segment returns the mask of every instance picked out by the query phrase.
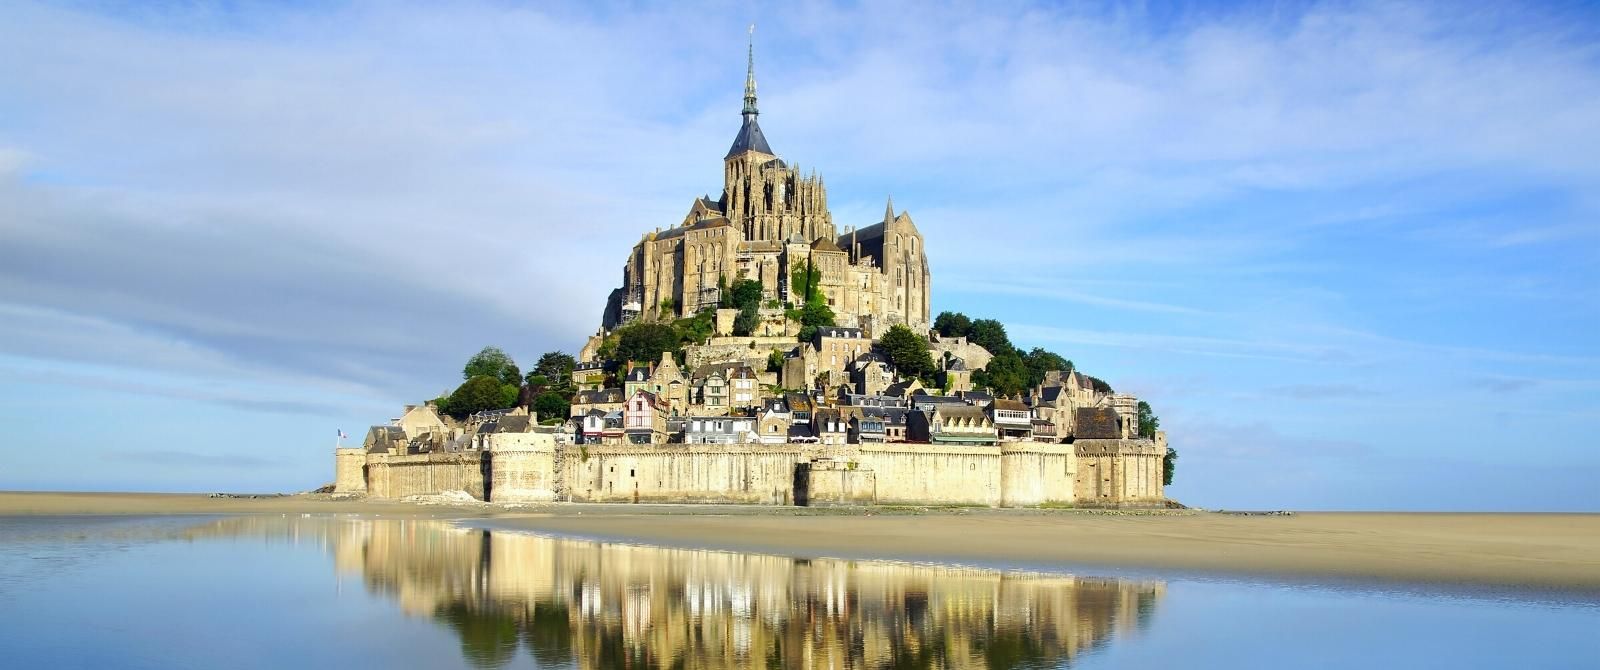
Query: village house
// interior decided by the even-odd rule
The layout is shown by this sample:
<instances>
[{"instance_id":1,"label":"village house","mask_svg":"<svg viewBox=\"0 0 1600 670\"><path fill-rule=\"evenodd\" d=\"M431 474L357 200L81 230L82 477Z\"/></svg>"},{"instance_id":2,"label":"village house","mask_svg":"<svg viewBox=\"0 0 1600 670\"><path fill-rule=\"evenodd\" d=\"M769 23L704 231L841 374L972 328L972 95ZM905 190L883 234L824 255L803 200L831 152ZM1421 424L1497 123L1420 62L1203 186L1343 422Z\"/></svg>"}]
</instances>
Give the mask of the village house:
<instances>
[{"instance_id":1,"label":"village house","mask_svg":"<svg viewBox=\"0 0 1600 670\"><path fill-rule=\"evenodd\" d=\"M1002 398L993 400L987 409L993 424L1000 438L1006 440L1024 440L1031 439L1033 430L1033 418L1031 409L1020 401Z\"/></svg>"},{"instance_id":2,"label":"village house","mask_svg":"<svg viewBox=\"0 0 1600 670\"><path fill-rule=\"evenodd\" d=\"M756 442L756 419L749 417L719 416L693 416L685 418L684 442L690 444L735 444Z\"/></svg>"},{"instance_id":3,"label":"village house","mask_svg":"<svg viewBox=\"0 0 1600 670\"><path fill-rule=\"evenodd\" d=\"M869 351L860 355L851 365L849 373L851 383L856 394L869 395L880 395L895 381L896 373L893 367L883 355L874 351Z\"/></svg>"},{"instance_id":4,"label":"village house","mask_svg":"<svg viewBox=\"0 0 1600 670\"><path fill-rule=\"evenodd\" d=\"M745 365L740 365L730 369L728 375L728 384L730 388L728 405L730 409L746 409L759 406L762 400L759 393L759 383L757 375L753 369Z\"/></svg>"},{"instance_id":5,"label":"village house","mask_svg":"<svg viewBox=\"0 0 1600 670\"><path fill-rule=\"evenodd\" d=\"M945 385L948 390L954 393L958 393L973 390L972 373L964 359L954 356L947 356L943 361L943 372L945 379Z\"/></svg>"},{"instance_id":6,"label":"village house","mask_svg":"<svg viewBox=\"0 0 1600 670\"><path fill-rule=\"evenodd\" d=\"M604 411L621 410L628 397L622 389L615 388L580 391L575 395L571 405L571 417L582 417L592 410L599 410Z\"/></svg>"},{"instance_id":7,"label":"village house","mask_svg":"<svg viewBox=\"0 0 1600 670\"><path fill-rule=\"evenodd\" d=\"M832 445L846 445L849 432L849 427L838 408L824 407L812 411L812 434L821 444Z\"/></svg>"},{"instance_id":8,"label":"village house","mask_svg":"<svg viewBox=\"0 0 1600 670\"><path fill-rule=\"evenodd\" d=\"M928 412L938 407L951 406L970 406L963 398L952 396L931 395L923 393L913 394L908 398L912 409Z\"/></svg>"},{"instance_id":9,"label":"village house","mask_svg":"<svg viewBox=\"0 0 1600 670\"><path fill-rule=\"evenodd\" d=\"M886 407L909 408L907 398L883 395L874 395L845 393L841 395L841 400L844 405L862 407Z\"/></svg>"},{"instance_id":10,"label":"village house","mask_svg":"<svg viewBox=\"0 0 1600 670\"><path fill-rule=\"evenodd\" d=\"M814 341L818 354L817 375L828 374L828 387L845 384L850 378L846 370L863 354L871 351L872 342L860 328L824 327L818 329Z\"/></svg>"},{"instance_id":11,"label":"village house","mask_svg":"<svg viewBox=\"0 0 1600 670\"><path fill-rule=\"evenodd\" d=\"M936 444L994 445L997 440L996 432L992 421L986 412L981 408L963 404L958 405L942 404L937 406L931 412L913 411L909 416L909 438L914 441Z\"/></svg>"},{"instance_id":12,"label":"village house","mask_svg":"<svg viewBox=\"0 0 1600 670\"><path fill-rule=\"evenodd\" d=\"M623 429L624 417L622 410L606 410L594 409L583 415L580 430L581 435L580 440L583 444L620 444L626 442Z\"/></svg>"},{"instance_id":13,"label":"village house","mask_svg":"<svg viewBox=\"0 0 1600 670\"><path fill-rule=\"evenodd\" d=\"M702 367L692 376L693 392L690 403L690 413L705 415L716 415L727 414L729 407L729 384L724 372L719 366L707 365Z\"/></svg>"},{"instance_id":14,"label":"village house","mask_svg":"<svg viewBox=\"0 0 1600 670\"><path fill-rule=\"evenodd\" d=\"M784 395L784 400L791 414L791 422L795 424L803 424L810 425L812 413L816 406L816 402L812 396L806 393L791 392Z\"/></svg>"},{"instance_id":15,"label":"village house","mask_svg":"<svg viewBox=\"0 0 1600 670\"><path fill-rule=\"evenodd\" d=\"M629 443L636 444L658 444L666 442L666 417L667 407L665 401L649 391L639 390L630 397L623 410L624 420L624 432Z\"/></svg>"},{"instance_id":16,"label":"village house","mask_svg":"<svg viewBox=\"0 0 1600 670\"><path fill-rule=\"evenodd\" d=\"M655 392L650 388L651 369L647 364L630 367L623 380L624 395L631 398L639 391L643 390Z\"/></svg>"},{"instance_id":17,"label":"village house","mask_svg":"<svg viewBox=\"0 0 1600 670\"><path fill-rule=\"evenodd\" d=\"M781 398L768 398L757 416L757 433L762 444L781 444L787 441L792 419L787 403Z\"/></svg>"},{"instance_id":18,"label":"village house","mask_svg":"<svg viewBox=\"0 0 1600 670\"><path fill-rule=\"evenodd\" d=\"M579 391L598 390L604 387L606 374L604 361L586 361L577 363L570 376L574 388Z\"/></svg>"}]
</instances>

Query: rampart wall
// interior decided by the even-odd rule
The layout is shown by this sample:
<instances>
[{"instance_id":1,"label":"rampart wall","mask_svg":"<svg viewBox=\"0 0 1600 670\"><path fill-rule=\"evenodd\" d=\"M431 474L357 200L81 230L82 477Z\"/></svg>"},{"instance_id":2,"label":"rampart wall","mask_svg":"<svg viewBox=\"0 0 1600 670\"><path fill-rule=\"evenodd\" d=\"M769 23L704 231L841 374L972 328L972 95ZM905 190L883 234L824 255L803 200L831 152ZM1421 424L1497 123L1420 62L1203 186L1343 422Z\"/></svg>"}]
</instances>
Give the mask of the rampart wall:
<instances>
[{"instance_id":1,"label":"rampart wall","mask_svg":"<svg viewBox=\"0 0 1600 670\"><path fill-rule=\"evenodd\" d=\"M1052 505L1111 505L1161 502L1161 446L1146 440L1080 440L1074 444L1008 442L995 446L941 446L922 444L878 444L834 446L807 444L702 444L557 446L547 435L494 435L487 450L445 454L391 455L344 448L336 454L336 491L386 499L458 490L496 502L611 502L730 503L779 505L882 504L972 505L1001 507Z\"/></svg>"},{"instance_id":2,"label":"rampart wall","mask_svg":"<svg viewBox=\"0 0 1600 670\"><path fill-rule=\"evenodd\" d=\"M805 461L806 445L682 445L613 446L589 445L578 449L578 458L566 457L566 481L571 500L585 502L690 502L703 503L792 504L796 464Z\"/></svg>"},{"instance_id":3,"label":"rampart wall","mask_svg":"<svg viewBox=\"0 0 1600 670\"><path fill-rule=\"evenodd\" d=\"M457 453L435 453L410 455L366 454L366 482L368 495L377 498L402 498L407 496L432 494L448 491L463 491L481 500L485 498L485 479L481 452L469 451Z\"/></svg>"}]
</instances>

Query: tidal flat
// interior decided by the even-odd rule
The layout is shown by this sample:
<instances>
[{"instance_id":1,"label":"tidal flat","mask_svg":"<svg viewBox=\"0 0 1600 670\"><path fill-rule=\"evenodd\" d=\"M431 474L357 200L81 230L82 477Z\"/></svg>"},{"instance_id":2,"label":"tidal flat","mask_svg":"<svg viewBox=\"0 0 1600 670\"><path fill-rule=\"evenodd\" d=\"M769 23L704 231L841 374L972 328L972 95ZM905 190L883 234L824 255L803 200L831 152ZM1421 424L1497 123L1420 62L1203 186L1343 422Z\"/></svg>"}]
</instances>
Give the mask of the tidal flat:
<instances>
[{"instance_id":1,"label":"tidal flat","mask_svg":"<svg viewBox=\"0 0 1600 670\"><path fill-rule=\"evenodd\" d=\"M1343 580L1536 590L1554 594L1600 595L1600 514L1297 513L1291 516L1238 516L1199 512L1160 513L962 508L804 508L757 506L577 504L499 506L484 504L414 504L305 495L249 499L183 494L61 493L0 493L0 515L127 514L260 514L305 513L492 520L494 527L619 541L800 556L832 556L1051 568L1123 568L1232 576Z\"/></svg>"}]
</instances>

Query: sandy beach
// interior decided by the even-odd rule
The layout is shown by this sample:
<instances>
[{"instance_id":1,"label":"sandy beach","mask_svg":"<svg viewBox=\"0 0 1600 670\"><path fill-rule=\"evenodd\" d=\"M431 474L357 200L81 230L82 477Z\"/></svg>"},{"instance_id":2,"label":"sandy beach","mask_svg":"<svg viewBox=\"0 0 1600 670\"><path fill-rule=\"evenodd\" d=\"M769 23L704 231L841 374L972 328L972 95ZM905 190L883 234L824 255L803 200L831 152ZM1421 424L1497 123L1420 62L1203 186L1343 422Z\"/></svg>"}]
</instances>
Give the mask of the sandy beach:
<instances>
[{"instance_id":1,"label":"sandy beach","mask_svg":"<svg viewBox=\"0 0 1600 670\"><path fill-rule=\"evenodd\" d=\"M0 514L351 514L492 520L499 527L647 543L795 555L899 559L1031 566L1103 566L1294 577L1372 580L1600 592L1600 514L1556 514L1299 513L1292 516L1237 516L1202 512L1152 515L1030 510L895 510L646 505L550 505L509 508L480 504L419 505L395 502L343 501L312 495L248 499L169 494L0 493Z\"/></svg>"}]
</instances>

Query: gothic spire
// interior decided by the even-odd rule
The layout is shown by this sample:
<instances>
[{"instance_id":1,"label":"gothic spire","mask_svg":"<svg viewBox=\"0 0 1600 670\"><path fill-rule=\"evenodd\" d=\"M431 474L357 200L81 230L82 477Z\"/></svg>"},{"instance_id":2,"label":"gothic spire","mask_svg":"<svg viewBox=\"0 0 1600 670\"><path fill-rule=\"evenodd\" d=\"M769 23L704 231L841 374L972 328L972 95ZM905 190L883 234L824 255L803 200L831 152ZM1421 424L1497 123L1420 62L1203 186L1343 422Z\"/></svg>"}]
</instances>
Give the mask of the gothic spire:
<instances>
[{"instance_id":1,"label":"gothic spire","mask_svg":"<svg viewBox=\"0 0 1600 670\"><path fill-rule=\"evenodd\" d=\"M725 158L730 158L749 152L755 152L775 156L762 133L757 120L756 86L753 62L753 34L754 24L750 28L750 40L748 48L748 68L744 94L743 121L739 133Z\"/></svg>"},{"instance_id":2,"label":"gothic spire","mask_svg":"<svg viewBox=\"0 0 1600 670\"><path fill-rule=\"evenodd\" d=\"M892 194L888 199L884 221L887 223L893 222L895 218L895 213L892 201Z\"/></svg>"},{"instance_id":3,"label":"gothic spire","mask_svg":"<svg viewBox=\"0 0 1600 670\"><path fill-rule=\"evenodd\" d=\"M753 52L753 37L754 23L749 26L747 77L744 92L744 103L742 115L753 116L759 114L757 107L757 87L754 73Z\"/></svg>"}]
</instances>

